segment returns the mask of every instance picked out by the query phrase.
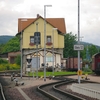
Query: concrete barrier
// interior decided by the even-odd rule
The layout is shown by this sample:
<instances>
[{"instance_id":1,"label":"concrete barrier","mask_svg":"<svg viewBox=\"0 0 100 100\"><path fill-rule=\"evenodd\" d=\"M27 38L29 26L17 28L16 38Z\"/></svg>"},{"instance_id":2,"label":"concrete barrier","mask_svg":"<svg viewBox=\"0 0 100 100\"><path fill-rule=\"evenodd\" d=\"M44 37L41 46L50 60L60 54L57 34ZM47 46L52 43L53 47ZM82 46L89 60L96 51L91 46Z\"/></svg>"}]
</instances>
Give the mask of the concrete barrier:
<instances>
[{"instance_id":1,"label":"concrete barrier","mask_svg":"<svg viewBox=\"0 0 100 100\"><path fill-rule=\"evenodd\" d=\"M93 89L92 89L85 87L81 86L83 85L77 84L72 84L70 88L73 92L77 92L77 93L85 95L91 97L96 98L100 100L100 91ZM99 87L98 86L98 88L99 88Z\"/></svg>"}]
</instances>

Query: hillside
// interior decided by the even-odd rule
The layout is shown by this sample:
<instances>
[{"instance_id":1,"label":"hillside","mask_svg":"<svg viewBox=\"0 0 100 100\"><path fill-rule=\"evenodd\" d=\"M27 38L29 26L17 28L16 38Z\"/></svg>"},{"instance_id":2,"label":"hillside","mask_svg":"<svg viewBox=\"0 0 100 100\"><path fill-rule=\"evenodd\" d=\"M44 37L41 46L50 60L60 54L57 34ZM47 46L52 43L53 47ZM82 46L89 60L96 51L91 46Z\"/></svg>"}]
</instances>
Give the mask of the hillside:
<instances>
[{"instance_id":1,"label":"hillside","mask_svg":"<svg viewBox=\"0 0 100 100\"><path fill-rule=\"evenodd\" d=\"M0 37L0 44L4 44L10 40L10 39L14 37L15 36L11 36L3 35L1 36Z\"/></svg>"},{"instance_id":2,"label":"hillside","mask_svg":"<svg viewBox=\"0 0 100 100\"><path fill-rule=\"evenodd\" d=\"M81 42L79 43L85 46L94 45L98 48L100 48L100 46L90 43L85 42Z\"/></svg>"}]
</instances>

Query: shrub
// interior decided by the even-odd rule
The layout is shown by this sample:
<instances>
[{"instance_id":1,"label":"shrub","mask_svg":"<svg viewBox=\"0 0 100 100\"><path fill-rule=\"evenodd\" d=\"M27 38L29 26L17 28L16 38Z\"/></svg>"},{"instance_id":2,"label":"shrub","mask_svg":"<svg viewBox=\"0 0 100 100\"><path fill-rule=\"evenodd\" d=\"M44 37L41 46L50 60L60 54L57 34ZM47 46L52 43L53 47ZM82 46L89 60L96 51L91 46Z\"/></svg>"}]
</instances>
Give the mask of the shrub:
<instances>
[{"instance_id":1,"label":"shrub","mask_svg":"<svg viewBox=\"0 0 100 100\"><path fill-rule=\"evenodd\" d=\"M48 67L45 69L49 72L52 72L52 68L53 70L52 66Z\"/></svg>"},{"instance_id":2,"label":"shrub","mask_svg":"<svg viewBox=\"0 0 100 100\"><path fill-rule=\"evenodd\" d=\"M8 64L8 61L4 59L1 59L0 57L0 64Z\"/></svg>"},{"instance_id":3,"label":"shrub","mask_svg":"<svg viewBox=\"0 0 100 100\"><path fill-rule=\"evenodd\" d=\"M0 64L0 71L11 70L15 70L20 69L20 66L16 64Z\"/></svg>"},{"instance_id":4,"label":"shrub","mask_svg":"<svg viewBox=\"0 0 100 100\"><path fill-rule=\"evenodd\" d=\"M15 63L18 65L22 64L21 63L21 56L19 54L15 59Z\"/></svg>"},{"instance_id":5,"label":"shrub","mask_svg":"<svg viewBox=\"0 0 100 100\"><path fill-rule=\"evenodd\" d=\"M83 71L86 72L92 72L92 70L88 67L89 68L83 67Z\"/></svg>"},{"instance_id":6,"label":"shrub","mask_svg":"<svg viewBox=\"0 0 100 100\"><path fill-rule=\"evenodd\" d=\"M6 70L6 68L5 64L0 64L0 71L2 71Z\"/></svg>"}]
</instances>

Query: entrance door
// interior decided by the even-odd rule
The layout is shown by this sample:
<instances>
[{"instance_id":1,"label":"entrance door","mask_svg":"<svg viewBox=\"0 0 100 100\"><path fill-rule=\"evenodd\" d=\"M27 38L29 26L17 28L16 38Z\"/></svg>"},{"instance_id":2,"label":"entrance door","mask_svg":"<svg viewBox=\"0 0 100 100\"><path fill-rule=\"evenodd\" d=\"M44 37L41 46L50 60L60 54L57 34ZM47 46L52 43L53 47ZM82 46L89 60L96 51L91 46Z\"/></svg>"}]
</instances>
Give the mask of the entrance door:
<instances>
[{"instance_id":1,"label":"entrance door","mask_svg":"<svg viewBox=\"0 0 100 100\"><path fill-rule=\"evenodd\" d=\"M35 71L36 70L38 66L38 70L40 66L40 60L39 56L37 60L37 57L32 57L32 67Z\"/></svg>"}]
</instances>

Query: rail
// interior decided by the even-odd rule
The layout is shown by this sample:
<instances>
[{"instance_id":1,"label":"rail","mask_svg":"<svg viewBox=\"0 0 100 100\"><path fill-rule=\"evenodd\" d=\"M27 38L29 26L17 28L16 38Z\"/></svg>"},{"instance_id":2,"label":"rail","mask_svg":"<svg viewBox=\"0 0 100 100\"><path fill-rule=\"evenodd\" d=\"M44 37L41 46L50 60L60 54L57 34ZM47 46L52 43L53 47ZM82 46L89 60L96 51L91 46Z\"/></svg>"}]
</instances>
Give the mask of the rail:
<instances>
[{"instance_id":1,"label":"rail","mask_svg":"<svg viewBox=\"0 0 100 100\"><path fill-rule=\"evenodd\" d=\"M78 100L87 100L85 99L75 95L68 92L66 92L56 87L58 87L62 85L71 83L75 81L76 80L71 80L69 81L60 83L53 86L53 88L54 90L59 92L65 94L69 95L70 97Z\"/></svg>"},{"instance_id":2,"label":"rail","mask_svg":"<svg viewBox=\"0 0 100 100\"><path fill-rule=\"evenodd\" d=\"M0 84L0 88L3 100L7 100L6 99L4 95L3 90L1 83Z\"/></svg>"}]
</instances>

